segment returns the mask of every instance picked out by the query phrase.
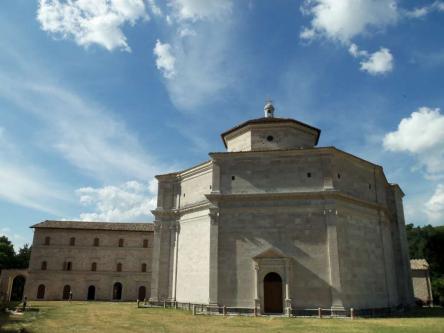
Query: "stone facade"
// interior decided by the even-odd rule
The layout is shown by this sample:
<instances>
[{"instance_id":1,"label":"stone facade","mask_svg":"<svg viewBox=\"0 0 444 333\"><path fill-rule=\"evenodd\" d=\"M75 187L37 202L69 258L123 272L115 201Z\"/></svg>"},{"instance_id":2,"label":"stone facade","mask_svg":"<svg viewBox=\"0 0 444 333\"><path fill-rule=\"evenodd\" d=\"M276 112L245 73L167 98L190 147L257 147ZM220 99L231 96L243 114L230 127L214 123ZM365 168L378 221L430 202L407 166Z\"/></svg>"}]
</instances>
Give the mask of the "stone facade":
<instances>
[{"instance_id":1,"label":"stone facade","mask_svg":"<svg viewBox=\"0 0 444 333\"><path fill-rule=\"evenodd\" d=\"M89 298L99 300L136 300L139 295L139 287L145 288L145 294L143 298L148 298L151 284L151 253L153 242L153 225L146 223L106 223L84 222L46 221L33 226L34 236L28 277L24 294L30 299L61 300L71 292L72 300L85 300ZM117 292L117 282L121 284L120 298Z\"/></svg>"},{"instance_id":2,"label":"stone facade","mask_svg":"<svg viewBox=\"0 0 444 333\"><path fill-rule=\"evenodd\" d=\"M256 309L262 313L282 313L287 308L388 308L413 305L413 293L402 201L403 193L399 186L388 182L381 167L333 147L316 147L321 130L292 119L274 118L274 107L269 102L264 109L266 117L247 121L223 133L222 138L227 151L210 153L210 160L183 171L156 176L159 182L157 208L151 212L156 217L153 224L137 224L47 221L36 225L28 281L25 292L29 298L58 299L69 297L80 300L90 299L90 288L94 286L94 299L116 300L116 282L122 286L118 299L127 300L140 299L139 287L147 288L144 296L155 302L165 301L217 305L238 308ZM148 247L143 247L143 240L148 240ZM146 264L146 271L142 272L141 264ZM119 246L119 238L124 240L123 246ZM100 240L98 246L94 244L96 237Z\"/></svg>"},{"instance_id":3,"label":"stone facade","mask_svg":"<svg viewBox=\"0 0 444 333\"><path fill-rule=\"evenodd\" d=\"M155 224L151 301L168 300L172 301L223 305L231 307L257 307L262 313L267 307L267 275L277 272L282 295L277 296L282 305L277 312L287 307L300 308L330 307L363 309L408 306L413 303L413 296L402 202L403 193L399 186L387 182L382 167L332 147L317 148L320 130L291 119L275 118L266 110L267 117L248 121L221 135L228 152L211 153L209 161L181 172L157 176L159 183L158 207L154 210Z\"/></svg>"},{"instance_id":4,"label":"stone facade","mask_svg":"<svg viewBox=\"0 0 444 333\"><path fill-rule=\"evenodd\" d=\"M414 295L416 301L424 305L433 305L433 298L430 277L429 270L429 266L428 262L424 259L414 259L410 260L413 283Z\"/></svg>"}]
</instances>

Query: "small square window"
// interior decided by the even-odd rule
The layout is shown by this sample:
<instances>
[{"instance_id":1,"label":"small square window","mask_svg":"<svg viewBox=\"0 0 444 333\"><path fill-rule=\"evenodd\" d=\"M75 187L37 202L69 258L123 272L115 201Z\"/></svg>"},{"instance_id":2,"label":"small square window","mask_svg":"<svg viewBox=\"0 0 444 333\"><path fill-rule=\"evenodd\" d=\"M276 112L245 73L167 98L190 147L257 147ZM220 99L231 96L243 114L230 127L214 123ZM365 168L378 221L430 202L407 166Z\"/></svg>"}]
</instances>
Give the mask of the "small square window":
<instances>
[{"instance_id":1,"label":"small square window","mask_svg":"<svg viewBox=\"0 0 444 333\"><path fill-rule=\"evenodd\" d=\"M232 176L231 179L234 180L237 178L234 176Z\"/></svg>"},{"instance_id":2,"label":"small square window","mask_svg":"<svg viewBox=\"0 0 444 333\"><path fill-rule=\"evenodd\" d=\"M311 178L312 175L311 172L308 172L307 175L308 178Z\"/></svg>"}]
</instances>

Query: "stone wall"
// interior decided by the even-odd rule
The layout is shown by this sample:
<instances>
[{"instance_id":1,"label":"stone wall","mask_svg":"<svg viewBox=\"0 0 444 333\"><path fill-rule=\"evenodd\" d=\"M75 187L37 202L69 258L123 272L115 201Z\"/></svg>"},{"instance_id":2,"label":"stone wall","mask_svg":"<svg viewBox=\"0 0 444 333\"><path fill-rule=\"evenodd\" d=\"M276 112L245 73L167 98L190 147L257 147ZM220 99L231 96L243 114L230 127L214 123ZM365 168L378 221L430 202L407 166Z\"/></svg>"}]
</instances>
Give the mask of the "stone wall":
<instances>
[{"instance_id":1,"label":"stone wall","mask_svg":"<svg viewBox=\"0 0 444 333\"><path fill-rule=\"evenodd\" d=\"M209 257L210 235L209 231L210 225L209 210L201 210L196 212L183 215L180 219L180 228L177 254L177 273L176 300L180 302L203 303L208 303L209 295L209 276L210 264Z\"/></svg>"},{"instance_id":2,"label":"stone wall","mask_svg":"<svg viewBox=\"0 0 444 333\"><path fill-rule=\"evenodd\" d=\"M88 287L93 284L96 288L96 299L111 300L114 282L120 282L123 286L122 300L136 300L139 286L145 286L149 297L151 273L151 256L153 241L153 232L115 231L97 230L59 229L36 228L35 230L29 270L29 278L27 282L25 291L30 299L36 299L38 286L42 284L45 285L45 300L58 300L62 298L64 285L70 285L73 292L73 298L77 300L86 300ZM148 239L148 248L143 247L143 239ZM45 246L45 237L50 237L50 244ZM99 246L94 246L94 238L99 238ZM66 263L71 262L71 270L67 271ZM122 272L117 272L117 266L120 262ZM74 236L75 244L70 246L70 240ZM119 239L123 239L123 247L119 247ZM96 271L92 271L92 263L96 263ZM146 272L142 272L142 264L146 264ZM42 262L46 262L46 269L42 269Z\"/></svg>"}]
</instances>

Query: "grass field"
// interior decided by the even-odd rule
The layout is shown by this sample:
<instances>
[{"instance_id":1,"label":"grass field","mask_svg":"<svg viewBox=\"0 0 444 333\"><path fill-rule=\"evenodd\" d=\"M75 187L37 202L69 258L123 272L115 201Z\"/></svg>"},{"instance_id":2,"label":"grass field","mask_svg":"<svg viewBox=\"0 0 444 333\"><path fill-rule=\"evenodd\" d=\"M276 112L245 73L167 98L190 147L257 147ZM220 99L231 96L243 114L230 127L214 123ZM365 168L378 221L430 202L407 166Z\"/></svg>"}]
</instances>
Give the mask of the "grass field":
<instances>
[{"instance_id":1,"label":"grass field","mask_svg":"<svg viewBox=\"0 0 444 333\"><path fill-rule=\"evenodd\" d=\"M23 316L12 316L5 313L0 314L0 332L7 333L19 332L40 333L79 332L130 332L134 333L163 332L183 332L187 333L210 332L302 332L306 333L315 332L376 332L380 333L389 332L422 332L427 333L444 332L444 312L442 308L424 309L407 318L361 319L312 319L269 317L238 317L192 316L188 311L169 309L137 308L135 303L83 302L32 302L31 306L36 310L25 313Z\"/></svg>"}]
</instances>

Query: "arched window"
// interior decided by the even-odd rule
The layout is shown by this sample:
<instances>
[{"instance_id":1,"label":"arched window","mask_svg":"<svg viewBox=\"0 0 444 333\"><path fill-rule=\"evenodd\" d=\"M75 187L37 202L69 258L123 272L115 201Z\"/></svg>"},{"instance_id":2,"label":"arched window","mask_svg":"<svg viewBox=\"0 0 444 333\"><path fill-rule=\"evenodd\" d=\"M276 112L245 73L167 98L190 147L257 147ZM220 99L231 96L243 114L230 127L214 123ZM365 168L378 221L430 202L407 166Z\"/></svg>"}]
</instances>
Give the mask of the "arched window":
<instances>
[{"instance_id":1,"label":"arched window","mask_svg":"<svg viewBox=\"0 0 444 333\"><path fill-rule=\"evenodd\" d=\"M37 293L37 299L44 299L45 293L45 285L41 284L38 286Z\"/></svg>"},{"instance_id":2,"label":"arched window","mask_svg":"<svg viewBox=\"0 0 444 333\"><path fill-rule=\"evenodd\" d=\"M141 300L145 300L146 296L146 287L144 286L140 286L138 292L138 300L143 301Z\"/></svg>"},{"instance_id":3,"label":"arched window","mask_svg":"<svg viewBox=\"0 0 444 333\"><path fill-rule=\"evenodd\" d=\"M50 239L52 239L48 236L45 237L44 245L50 245Z\"/></svg>"},{"instance_id":4,"label":"arched window","mask_svg":"<svg viewBox=\"0 0 444 333\"><path fill-rule=\"evenodd\" d=\"M99 241L100 243L99 238L94 238L94 243L92 244L96 247L100 246L99 245Z\"/></svg>"},{"instance_id":5,"label":"arched window","mask_svg":"<svg viewBox=\"0 0 444 333\"><path fill-rule=\"evenodd\" d=\"M148 239L144 239L143 242L143 248L148 248Z\"/></svg>"},{"instance_id":6,"label":"arched window","mask_svg":"<svg viewBox=\"0 0 444 333\"><path fill-rule=\"evenodd\" d=\"M65 285L63 289L62 299L64 300L68 300L71 298L72 292L71 294L71 289L70 285Z\"/></svg>"},{"instance_id":7,"label":"arched window","mask_svg":"<svg viewBox=\"0 0 444 333\"><path fill-rule=\"evenodd\" d=\"M70 240L70 246L74 246L75 244L75 239L76 241L75 237L71 237Z\"/></svg>"},{"instance_id":8,"label":"arched window","mask_svg":"<svg viewBox=\"0 0 444 333\"><path fill-rule=\"evenodd\" d=\"M124 245L124 239L120 238L122 239L119 239L118 245L119 247L123 247Z\"/></svg>"},{"instance_id":9,"label":"arched window","mask_svg":"<svg viewBox=\"0 0 444 333\"><path fill-rule=\"evenodd\" d=\"M120 263L118 263L116 268L117 272L121 272L122 270L122 264Z\"/></svg>"},{"instance_id":10,"label":"arched window","mask_svg":"<svg viewBox=\"0 0 444 333\"><path fill-rule=\"evenodd\" d=\"M42 261L41 266L41 270L46 270L47 268L47 262L46 261Z\"/></svg>"},{"instance_id":11,"label":"arched window","mask_svg":"<svg viewBox=\"0 0 444 333\"><path fill-rule=\"evenodd\" d=\"M146 263L142 263L141 266L141 272L146 272L147 268L147 267Z\"/></svg>"},{"instance_id":12,"label":"arched window","mask_svg":"<svg viewBox=\"0 0 444 333\"><path fill-rule=\"evenodd\" d=\"M97 269L97 263L95 262L94 261L91 265L91 271L96 271Z\"/></svg>"},{"instance_id":13,"label":"arched window","mask_svg":"<svg viewBox=\"0 0 444 333\"><path fill-rule=\"evenodd\" d=\"M116 282L113 287L113 300L121 300L122 296L122 284L120 282Z\"/></svg>"}]
</instances>

